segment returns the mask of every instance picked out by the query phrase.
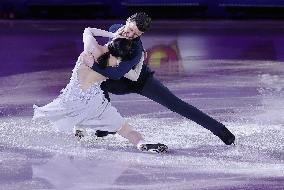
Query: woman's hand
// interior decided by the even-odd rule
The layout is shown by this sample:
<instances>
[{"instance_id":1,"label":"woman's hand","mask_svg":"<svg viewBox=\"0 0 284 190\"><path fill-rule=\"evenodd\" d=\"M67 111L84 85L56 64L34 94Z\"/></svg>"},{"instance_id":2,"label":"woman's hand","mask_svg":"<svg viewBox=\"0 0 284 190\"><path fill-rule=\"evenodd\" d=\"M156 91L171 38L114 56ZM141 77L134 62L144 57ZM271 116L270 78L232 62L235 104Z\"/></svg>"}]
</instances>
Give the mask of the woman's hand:
<instances>
[{"instance_id":1,"label":"woman's hand","mask_svg":"<svg viewBox=\"0 0 284 190\"><path fill-rule=\"evenodd\" d=\"M94 58L91 54L86 52L82 52L79 57L79 60L85 65L89 67L92 67L94 62Z\"/></svg>"},{"instance_id":2,"label":"woman's hand","mask_svg":"<svg viewBox=\"0 0 284 190\"><path fill-rule=\"evenodd\" d=\"M117 30L114 34L115 34L115 37L113 38L127 38L123 35L123 31L125 26L123 26Z\"/></svg>"}]
</instances>

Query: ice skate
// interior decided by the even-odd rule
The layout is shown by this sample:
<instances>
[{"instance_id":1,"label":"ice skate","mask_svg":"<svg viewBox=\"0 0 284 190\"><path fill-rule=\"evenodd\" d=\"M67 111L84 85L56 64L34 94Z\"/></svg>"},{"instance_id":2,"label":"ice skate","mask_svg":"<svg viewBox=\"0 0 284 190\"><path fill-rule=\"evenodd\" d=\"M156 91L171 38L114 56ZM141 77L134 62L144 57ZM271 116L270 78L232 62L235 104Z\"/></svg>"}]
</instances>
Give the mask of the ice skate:
<instances>
[{"instance_id":1,"label":"ice skate","mask_svg":"<svg viewBox=\"0 0 284 190\"><path fill-rule=\"evenodd\" d=\"M79 142L85 135L85 131L82 129L76 129L75 132L75 136Z\"/></svg>"},{"instance_id":2,"label":"ice skate","mask_svg":"<svg viewBox=\"0 0 284 190\"><path fill-rule=\"evenodd\" d=\"M215 135L217 136L227 145L229 145L234 144L235 138L235 137L225 126L220 132Z\"/></svg>"},{"instance_id":3,"label":"ice skate","mask_svg":"<svg viewBox=\"0 0 284 190\"><path fill-rule=\"evenodd\" d=\"M115 134L117 133L115 132L111 132L107 131L97 130L95 134L97 138L98 137L104 137L109 135L110 134L114 135Z\"/></svg>"},{"instance_id":4,"label":"ice skate","mask_svg":"<svg viewBox=\"0 0 284 190\"><path fill-rule=\"evenodd\" d=\"M169 148L165 145L160 143L153 144L147 143L141 143L143 144L138 144L137 147L139 150L144 151L152 152L157 153L166 153L168 149Z\"/></svg>"}]
</instances>

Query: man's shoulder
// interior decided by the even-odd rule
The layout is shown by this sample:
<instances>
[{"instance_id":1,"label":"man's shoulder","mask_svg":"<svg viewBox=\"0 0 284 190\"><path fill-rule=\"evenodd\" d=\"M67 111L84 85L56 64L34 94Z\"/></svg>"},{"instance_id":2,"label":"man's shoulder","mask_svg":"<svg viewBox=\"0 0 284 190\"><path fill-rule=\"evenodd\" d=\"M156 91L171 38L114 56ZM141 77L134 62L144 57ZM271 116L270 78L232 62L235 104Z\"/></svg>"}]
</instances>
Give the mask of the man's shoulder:
<instances>
[{"instance_id":1,"label":"man's shoulder","mask_svg":"<svg viewBox=\"0 0 284 190\"><path fill-rule=\"evenodd\" d=\"M115 32L121 27L124 25L122 24L114 24L110 26L109 31L114 33Z\"/></svg>"}]
</instances>

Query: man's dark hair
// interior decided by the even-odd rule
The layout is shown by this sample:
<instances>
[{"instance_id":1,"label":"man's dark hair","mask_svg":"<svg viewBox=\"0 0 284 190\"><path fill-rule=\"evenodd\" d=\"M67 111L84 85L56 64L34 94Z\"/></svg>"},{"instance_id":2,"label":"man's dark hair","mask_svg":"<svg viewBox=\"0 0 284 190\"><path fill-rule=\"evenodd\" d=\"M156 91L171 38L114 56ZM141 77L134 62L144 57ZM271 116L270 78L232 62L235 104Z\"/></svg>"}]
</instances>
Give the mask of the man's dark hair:
<instances>
[{"instance_id":1,"label":"man's dark hair","mask_svg":"<svg viewBox=\"0 0 284 190\"><path fill-rule=\"evenodd\" d=\"M129 20L133 22L133 21L135 22L137 27L139 30L139 31L143 32L147 31L150 27L151 21L151 17L150 17L144 12L138 12L140 13L136 13L129 17Z\"/></svg>"}]
</instances>

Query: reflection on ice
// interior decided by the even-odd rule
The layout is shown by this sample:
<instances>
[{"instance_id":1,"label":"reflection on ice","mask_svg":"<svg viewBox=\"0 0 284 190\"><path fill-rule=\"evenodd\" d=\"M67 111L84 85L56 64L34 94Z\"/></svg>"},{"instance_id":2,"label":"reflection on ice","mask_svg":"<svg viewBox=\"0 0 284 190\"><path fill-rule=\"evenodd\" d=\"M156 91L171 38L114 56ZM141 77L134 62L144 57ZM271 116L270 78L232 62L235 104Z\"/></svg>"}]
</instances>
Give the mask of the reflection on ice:
<instances>
[{"instance_id":1,"label":"reflection on ice","mask_svg":"<svg viewBox=\"0 0 284 190\"><path fill-rule=\"evenodd\" d=\"M140 117L132 117L127 119L150 140L154 140L166 143L170 149L169 154L161 155L140 153L123 139L117 135L96 140L93 136L88 136L80 144L72 137L53 131L47 123L36 124L30 122L30 118L16 118L2 119L0 131L1 136L0 143L3 148L0 158L5 165L1 165L0 169L7 172L0 177L5 177L5 182L0 183L0 187L7 187L6 183L8 179L15 182L9 189L17 189L20 183L23 187L31 187L35 189L39 187L62 189L91 189L95 187L99 189L110 189L114 188L129 189L151 189L167 187L172 190L176 186L186 190L188 186L196 185L200 188L220 188L246 187L244 179L249 179L248 184L259 185L261 190L262 183L280 186L284 176L283 158L284 130L280 125L262 125L235 123L225 123L238 136L236 146L225 146L214 136L204 129L193 123L184 119L166 118L153 119ZM265 183L260 180L264 179Z\"/></svg>"},{"instance_id":2,"label":"reflection on ice","mask_svg":"<svg viewBox=\"0 0 284 190\"><path fill-rule=\"evenodd\" d=\"M262 112L262 113L256 116L256 120L260 121L264 123L275 124L282 124L282 129L284 125L283 108L284 110L284 75L276 75L264 74L259 76L260 82L260 86L258 90L262 96L261 99L263 107ZM283 66L281 71L284 72Z\"/></svg>"}]
</instances>

